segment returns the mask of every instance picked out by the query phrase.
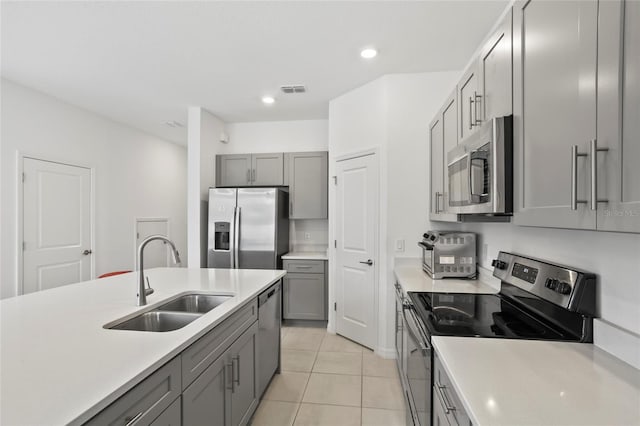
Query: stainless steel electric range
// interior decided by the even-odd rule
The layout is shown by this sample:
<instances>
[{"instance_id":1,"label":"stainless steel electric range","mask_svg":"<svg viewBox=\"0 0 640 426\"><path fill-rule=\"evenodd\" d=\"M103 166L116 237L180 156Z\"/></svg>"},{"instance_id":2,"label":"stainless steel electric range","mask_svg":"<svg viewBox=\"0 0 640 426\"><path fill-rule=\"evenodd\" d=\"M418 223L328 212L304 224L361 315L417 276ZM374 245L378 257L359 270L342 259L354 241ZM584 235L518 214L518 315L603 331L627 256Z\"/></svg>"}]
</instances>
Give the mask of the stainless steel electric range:
<instances>
[{"instance_id":1,"label":"stainless steel electric range","mask_svg":"<svg viewBox=\"0 0 640 426\"><path fill-rule=\"evenodd\" d=\"M501 280L501 291L496 294L473 294L449 293L409 292L402 309L407 338L403 361L408 403L407 424L418 426L426 426L432 423L433 356L430 336L463 336L485 338L502 338L586 342L592 342L592 321L596 313L596 301L595 274L511 253L500 252L498 258L492 262L494 268L493 275Z\"/></svg>"}]
</instances>

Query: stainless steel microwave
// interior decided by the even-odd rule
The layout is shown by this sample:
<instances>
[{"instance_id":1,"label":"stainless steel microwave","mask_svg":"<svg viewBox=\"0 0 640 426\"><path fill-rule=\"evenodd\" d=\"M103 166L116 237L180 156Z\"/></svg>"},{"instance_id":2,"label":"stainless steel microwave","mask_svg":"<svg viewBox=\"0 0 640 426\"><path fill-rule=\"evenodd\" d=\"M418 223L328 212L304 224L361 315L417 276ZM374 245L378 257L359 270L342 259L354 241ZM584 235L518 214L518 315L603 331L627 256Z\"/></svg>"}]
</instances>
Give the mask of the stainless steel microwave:
<instances>
[{"instance_id":1,"label":"stainless steel microwave","mask_svg":"<svg viewBox=\"0 0 640 426\"><path fill-rule=\"evenodd\" d=\"M493 119L486 122L473 134L462 140L458 146L447 153L447 164L449 199L448 211L452 213L469 214L510 215L513 211L513 136L512 115Z\"/></svg>"}]
</instances>

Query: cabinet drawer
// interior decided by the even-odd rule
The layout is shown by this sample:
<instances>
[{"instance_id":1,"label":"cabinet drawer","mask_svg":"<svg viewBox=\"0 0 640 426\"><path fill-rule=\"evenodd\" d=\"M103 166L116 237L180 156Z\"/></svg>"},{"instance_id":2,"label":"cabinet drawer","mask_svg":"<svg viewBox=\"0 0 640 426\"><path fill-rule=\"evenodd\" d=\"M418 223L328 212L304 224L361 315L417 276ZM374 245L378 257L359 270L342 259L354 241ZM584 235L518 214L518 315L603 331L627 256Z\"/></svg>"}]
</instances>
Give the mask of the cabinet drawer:
<instances>
[{"instance_id":1,"label":"cabinet drawer","mask_svg":"<svg viewBox=\"0 0 640 426\"><path fill-rule=\"evenodd\" d=\"M283 265L284 269L289 272L306 273L324 273L324 261L320 260L284 260Z\"/></svg>"},{"instance_id":2,"label":"cabinet drawer","mask_svg":"<svg viewBox=\"0 0 640 426\"><path fill-rule=\"evenodd\" d=\"M443 410L450 424L454 426L469 426L471 423L469 418L458 395L455 390L451 381L444 369L438 356L434 351L434 366L433 397L434 405L438 403L442 405Z\"/></svg>"},{"instance_id":3,"label":"cabinet drawer","mask_svg":"<svg viewBox=\"0 0 640 426\"><path fill-rule=\"evenodd\" d=\"M152 374L85 424L90 425L126 425L134 422L138 426L148 425L162 414L181 393L181 372L180 357L178 356Z\"/></svg>"},{"instance_id":4,"label":"cabinet drawer","mask_svg":"<svg viewBox=\"0 0 640 426\"><path fill-rule=\"evenodd\" d=\"M150 426L182 426L181 398L179 397L157 418L152 422Z\"/></svg>"},{"instance_id":5,"label":"cabinet drawer","mask_svg":"<svg viewBox=\"0 0 640 426\"><path fill-rule=\"evenodd\" d=\"M188 386L234 342L251 324L257 320L257 301L255 299L247 305L218 325L210 332L186 349L182 354L182 388L184 389Z\"/></svg>"}]
</instances>

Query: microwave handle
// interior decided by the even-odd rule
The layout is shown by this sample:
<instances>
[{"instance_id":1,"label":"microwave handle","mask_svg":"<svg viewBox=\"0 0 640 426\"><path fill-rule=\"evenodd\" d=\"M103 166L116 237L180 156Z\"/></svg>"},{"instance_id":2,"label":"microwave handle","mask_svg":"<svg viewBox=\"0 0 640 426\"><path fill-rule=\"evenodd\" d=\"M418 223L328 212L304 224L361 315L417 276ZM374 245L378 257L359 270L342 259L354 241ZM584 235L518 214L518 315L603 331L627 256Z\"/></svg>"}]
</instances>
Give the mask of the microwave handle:
<instances>
[{"instance_id":1,"label":"microwave handle","mask_svg":"<svg viewBox=\"0 0 640 426\"><path fill-rule=\"evenodd\" d=\"M480 193L478 194L474 192L474 185L473 177L472 164L473 160L479 159L486 163L488 160L488 153L484 151L474 151L469 153L468 160L468 169L469 188L469 192L471 196L477 195L478 196L484 196L489 195L486 193Z\"/></svg>"}]
</instances>

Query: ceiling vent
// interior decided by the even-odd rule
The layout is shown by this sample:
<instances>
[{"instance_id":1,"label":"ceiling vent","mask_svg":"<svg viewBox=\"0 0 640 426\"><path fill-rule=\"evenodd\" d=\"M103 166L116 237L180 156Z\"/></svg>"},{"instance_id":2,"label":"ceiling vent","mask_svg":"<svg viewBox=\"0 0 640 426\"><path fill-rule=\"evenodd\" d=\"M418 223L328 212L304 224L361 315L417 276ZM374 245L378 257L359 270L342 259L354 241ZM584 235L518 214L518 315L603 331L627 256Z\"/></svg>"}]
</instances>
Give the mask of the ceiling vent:
<instances>
[{"instance_id":1,"label":"ceiling vent","mask_svg":"<svg viewBox=\"0 0 640 426\"><path fill-rule=\"evenodd\" d=\"M304 85L284 85L286 86L281 86L281 91L286 94L306 93L306 89Z\"/></svg>"}]
</instances>

